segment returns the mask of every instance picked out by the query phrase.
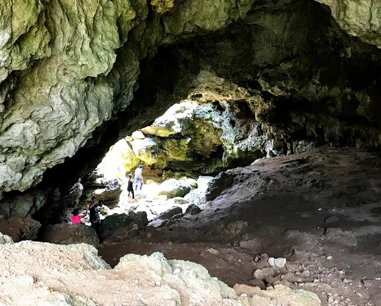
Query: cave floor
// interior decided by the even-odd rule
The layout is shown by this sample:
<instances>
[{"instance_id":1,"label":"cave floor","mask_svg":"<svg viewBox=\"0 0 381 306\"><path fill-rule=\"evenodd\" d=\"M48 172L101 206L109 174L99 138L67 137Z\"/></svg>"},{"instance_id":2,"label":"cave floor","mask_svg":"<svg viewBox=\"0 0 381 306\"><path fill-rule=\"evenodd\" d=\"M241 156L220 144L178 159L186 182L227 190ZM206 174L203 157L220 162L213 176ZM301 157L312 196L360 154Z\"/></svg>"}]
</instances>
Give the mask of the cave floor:
<instances>
[{"instance_id":1,"label":"cave floor","mask_svg":"<svg viewBox=\"0 0 381 306\"><path fill-rule=\"evenodd\" d=\"M200 214L193 216L185 215L172 221L163 228L148 227L146 232L134 240L103 244L99 248L100 253L111 265L115 265L121 256L128 253L149 254L156 251L164 252L165 257L195 261L205 266L211 275L219 278L230 285L237 283L249 283L255 270L263 267L257 256L266 252L270 256L287 258L287 269L281 272L279 276L272 279L266 279L266 285L285 283L291 287L307 289L318 294L323 305L381 305L381 169L381 160L378 155L353 149L341 149L323 148L309 153L258 161L251 166L231 170L214 184L223 186L215 199L204 206Z\"/></svg>"}]
</instances>

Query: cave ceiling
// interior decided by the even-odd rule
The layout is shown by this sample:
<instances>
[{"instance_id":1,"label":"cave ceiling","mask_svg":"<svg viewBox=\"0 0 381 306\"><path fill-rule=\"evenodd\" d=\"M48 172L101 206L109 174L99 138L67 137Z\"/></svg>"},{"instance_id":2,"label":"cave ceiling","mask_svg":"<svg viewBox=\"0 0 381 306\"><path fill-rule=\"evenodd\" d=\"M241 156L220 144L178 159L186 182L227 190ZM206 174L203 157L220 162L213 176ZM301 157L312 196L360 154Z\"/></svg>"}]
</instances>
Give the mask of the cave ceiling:
<instances>
[{"instance_id":1,"label":"cave ceiling","mask_svg":"<svg viewBox=\"0 0 381 306\"><path fill-rule=\"evenodd\" d=\"M63 0L17 0L0 5L0 199L3 192L24 191L43 180L62 180L72 173L84 173L97 163L112 143L136 129L148 125L171 105L185 98L208 102L216 100L245 101L251 119L261 123L265 131L292 141L305 140L317 144L378 148L381 140L380 131L381 116L379 98L381 55L380 50L380 4L370 0L355 1L325 0L314 1L288 0L273 1L233 0L206 1L202 0L123 1L91 0L85 1Z\"/></svg>"}]
</instances>

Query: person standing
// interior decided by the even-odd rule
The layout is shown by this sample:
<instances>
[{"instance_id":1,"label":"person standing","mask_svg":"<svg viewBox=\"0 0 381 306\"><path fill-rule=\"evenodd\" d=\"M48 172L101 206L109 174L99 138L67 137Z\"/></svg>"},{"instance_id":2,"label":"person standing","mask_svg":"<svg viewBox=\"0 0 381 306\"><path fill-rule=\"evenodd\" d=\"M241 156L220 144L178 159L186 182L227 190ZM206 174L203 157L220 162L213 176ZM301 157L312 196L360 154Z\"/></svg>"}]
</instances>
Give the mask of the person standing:
<instances>
[{"instance_id":1,"label":"person standing","mask_svg":"<svg viewBox=\"0 0 381 306\"><path fill-rule=\"evenodd\" d=\"M131 192L132 195L132 199L134 199L134 193L133 184L135 184L135 182L132 178L132 176L130 173L128 176L129 180L128 178L127 192L128 190L128 196L129 198Z\"/></svg>"},{"instance_id":2,"label":"person standing","mask_svg":"<svg viewBox=\"0 0 381 306\"><path fill-rule=\"evenodd\" d=\"M100 216L99 211L99 203L95 196L93 196L92 199L91 203L89 207L90 215L90 220L91 226L96 232L99 237Z\"/></svg>"},{"instance_id":3,"label":"person standing","mask_svg":"<svg viewBox=\"0 0 381 306\"><path fill-rule=\"evenodd\" d=\"M142 190L143 182L142 172L143 166L141 165L139 165L137 169L135 171L135 191L137 190L139 185L140 185L140 188L138 189Z\"/></svg>"}]
</instances>

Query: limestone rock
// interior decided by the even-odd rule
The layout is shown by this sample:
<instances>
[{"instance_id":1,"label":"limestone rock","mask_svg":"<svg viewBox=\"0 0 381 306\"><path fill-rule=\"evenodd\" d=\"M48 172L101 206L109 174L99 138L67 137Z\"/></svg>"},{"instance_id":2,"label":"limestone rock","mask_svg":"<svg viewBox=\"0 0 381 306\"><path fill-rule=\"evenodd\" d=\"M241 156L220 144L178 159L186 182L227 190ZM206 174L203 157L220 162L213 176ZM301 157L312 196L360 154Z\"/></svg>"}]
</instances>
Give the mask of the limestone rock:
<instances>
[{"instance_id":1,"label":"limestone rock","mask_svg":"<svg viewBox=\"0 0 381 306\"><path fill-rule=\"evenodd\" d=\"M137 213L131 212L128 215L124 214L115 214L107 216L101 223L100 228L100 236L102 240L115 241L119 241L125 239L132 238L147 226L148 222L147 216L146 212L142 211Z\"/></svg>"},{"instance_id":2,"label":"limestone rock","mask_svg":"<svg viewBox=\"0 0 381 306\"><path fill-rule=\"evenodd\" d=\"M161 195L165 195L169 198L179 197L183 197L184 196L191 191L191 189L189 185L186 181L182 180L170 179L162 183L159 187L160 190L158 194Z\"/></svg>"},{"instance_id":3,"label":"limestone rock","mask_svg":"<svg viewBox=\"0 0 381 306\"><path fill-rule=\"evenodd\" d=\"M100 164L98 166L96 171L103 174L104 178L108 180L117 178L119 181L124 182L126 181L129 173L140 164L140 159L137 158L131 146L125 139L121 139L121 140L114 144L107 153Z\"/></svg>"},{"instance_id":4,"label":"limestone rock","mask_svg":"<svg viewBox=\"0 0 381 306\"><path fill-rule=\"evenodd\" d=\"M8 236L1 233L0 234L0 244L13 243L13 242L12 238Z\"/></svg>"},{"instance_id":5,"label":"limestone rock","mask_svg":"<svg viewBox=\"0 0 381 306\"><path fill-rule=\"evenodd\" d=\"M176 206L172 208L163 213L158 216L158 219L164 220L169 219L174 216L182 213L183 212L181 208Z\"/></svg>"},{"instance_id":6,"label":"limestone rock","mask_svg":"<svg viewBox=\"0 0 381 306\"><path fill-rule=\"evenodd\" d=\"M144 134L140 131L135 131L131 134L131 138L134 140L141 140L145 139L145 138Z\"/></svg>"},{"instance_id":7,"label":"limestone rock","mask_svg":"<svg viewBox=\"0 0 381 306\"><path fill-rule=\"evenodd\" d=\"M202 211L197 205L193 204L192 204L190 205L189 205L185 212L186 214L195 215L201 212Z\"/></svg>"},{"instance_id":8,"label":"limestone rock","mask_svg":"<svg viewBox=\"0 0 381 306\"><path fill-rule=\"evenodd\" d=\"M119 201L120 196L122 192L121 187L121 183L118 179L114 178L106 178L104 174L102 174L100 169L97 169L84 178L84 194L83 198L87 200L91 200L92 196L96 196L97 199L101 201L105 205L110 207L114 207Z\"/></svg>"},{"instance_id":9,"label":"limestone rock","mask_svg":"<svg viewBox=\"0 0 381 306\"><path fill-rule=\"evenodd\" d=\"M364 41L368 43L373 44L379 47L381 46L381 21L375 13L381 11L381 5L379 2L370 0L354 1L349 2L341 0L314 0L328 6L331 10L332 15L341 27L349 34L360 37Z\"/></svg>"},{"instance_id":10,"label":"limestone rock","mask_svg":"<svg viewBox=\"0 0 381 306\"><path fill-rule=\"evenodd\" d=\"M99 244L99 240L94 230L90 227L83 224L69 224L63 223L61 224L50 225L43 228L40 237L41 241L58 244L62 244L66 245L73 244L84 243L96 246Z\"/></svg>"},{"instance_id":11,"label":"limestone rock","mask_svg":"<svg viewBox=\"0 0 381 306\"><path fill-rule=\"evenodd\" d=\"M264 269L259 269L255 270L253 276L257 279L263 280L267 278L272 277L275 275L275 272L273 268L262 268Z\"/></svg>"},{"instance_id":12,"label":"limestone rock","mask_svg":"<svg viewBox=\"0 0 381 306\"><path fill-rule=\"evenodd\" d=\"M119 263L113 270L98 256L95 248L86 244L78 244L66 246L46 243L23 242L21 243L0 245L0 264L2 268L1 273L5 281L0 283L0 289L3 293L1 299L18 305L25 304L25 296L28 296L28 302L32 305L54 304L65 305L106 305L111 302L116 305L123 304L127 299L129 305L182 305L186 306L195 305L228 306L251 305L266 305L280 304L284 302L292 306L301 305L317 306L321 304L315 294L302 290L296 291L280 286L262 292L259 288L241 285L231 288L217 279L210 276L207 270L201 265L186 261L178 260L167 260L161 253L155 253L150 256L129 254L121 258ZM101 290L107 282L107 291ZM246 296L237 296L244 292ZM53 286L55 290L47 290ZM256 304L258 298L260 302Z\"/></svg>"},{"instance_id":13,"label":"limestone rock","mask_svg":"<svg viewBox=\"0 0 381 306\"><path fill-rule=\"evenodd\" d=\"M143 139L136 139L131 143L135 156L145 163L145 164L150 165L154 164L157 160L157 158L158 158L156 153L158 149L157 148L157 144L153 139L149 138L145 138Z\"/></svg>"},{"instance_id":14,"label":"limestone rock","mask_svg":"<svg viewBox=\"0 0 381 306\"><path fill-rule=\"evenodd\" d=\"M24 218L37 212L40 208L46 204L47 198L47 193L41 190L35 189L29 191L22 194L18 194L12 197L7 198L7 199L2 201L0 207L0 214L5 218L15 217L20 218Z\"/></svg>"},{"instance_id":15,"label":"limestone rock","mask_svg":"<svg viewBox=\"0 0 381 306\"><path fill-rule=\"evenodd\" d=\"M176 198L172 198L172 200L175 204L179 204L182 205L190 203L187 201L189 200L187 200L182 197L174 197Z\"/></svg>"},{"instance_id":16,"label":"limestone rock","mask_svg":"<svg viewBox=\"0 0 381 306\"><path fill-rule=\"evenodd\" d=\"M321 302L317 295L314 293L303 290L293 290L285 286L281 285L275 285L274 288L270 287L265 291L261 291L261 294L256 295L252 295L250 302L254 305L279 304L284 304L292 306L320 306Z\"/></svg>"},{"instance_id":17,"label":"limestone rock","mask_svg":"<svg viewBox=\"0 0 381 306\"><path fill-rule=\"evenodd\" d=\"M197 181L197 187L196 189L192 189L184 198L189 201L190 204L200 205L206 203L206 199L205 194L211 182L213 181L213 177L207 176L200 176Z\"/></svg>"},{"instance_id":18,"label":"limestone rock","mask_svg":"<svg viewBox=\"0 0 381 306\"><path fill-rule=\"evenodd\" d=\"M5 235L11 237L14 242L18 242L22 240L33 240L37 239L38 234L41 224L37 221L30 218L20 218L12 217L6 220L0 220L0 232Z\"/></svg>"}]
</instances>

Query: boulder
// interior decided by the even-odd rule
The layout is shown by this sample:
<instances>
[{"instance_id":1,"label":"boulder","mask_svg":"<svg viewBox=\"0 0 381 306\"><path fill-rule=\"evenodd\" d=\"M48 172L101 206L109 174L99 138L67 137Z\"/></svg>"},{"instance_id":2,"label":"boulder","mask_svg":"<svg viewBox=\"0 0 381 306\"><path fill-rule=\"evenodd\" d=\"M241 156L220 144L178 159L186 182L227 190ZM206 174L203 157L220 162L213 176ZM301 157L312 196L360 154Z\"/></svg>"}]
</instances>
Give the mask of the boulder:
<instances>
[{"instance_id":1,"label":"boulder","mask_svg":"<svg viewBox=\"0 0 381 306\"><path fill-rule=\"evenodd\" d=\"M232 186L234 181L234 176L226 172L222 172L212 181L205 195L205 197L207 201L211 201L218 197L222 192Z\"/></svg>"},{"instance_id":2,"label":"boulder","mask_svg":"<svg viewBox=\"0 0 381 306\"><path fill-rule=\"evenodd\" d=\"M100 236L102 240L104 239L113 240L116 236L120 237L117 239L120 240L122 236L126 238L130 236L129 232L134 229L134 232L143 230L148 223L147 215L145 211L140 211L136 213L132 212L128 214L114 214L106 217L102 222L100 226Z\"/></svg>"},{"instance_id":3,"label":"boulder","mask_svg":"<svg viewBox=\"0 0 381 306\"><path fill-rule=\"evenodd\" d=\"M68 244L86 243L95 246L99 245L99 240L97 235L95 231L90 227L83 224L74 224L60 223L62 224L49 225L43 228L40 235L40 241L58 244L70 245Z\"/></svg>"},{"instance_id":4,"label":"boulder","mask_svg":"<svg viewBox=\"0 0 381 306\"><path fill-rule=\"evenodd\" d=\"M214 178L210 176L200 176L197 181L197 187L196 189L192 189L184 198L189 201L190 204L194 204L198 205L205 204L206 202L206 195L205 197L206 192Z\"/></svg>"},{"instance_id":5,"label":"boulder","mask_svg":"<svg viewBox=\"0 0 381 306\"><path fill-rule=\"evenodd\" d=\"M158 219L164 220L169 219L176 215L181 214L182 214L183 211L182 208L175 206L163 213L158 216Z\"/></svg>"},{"instance_id":6,"label":"boulder","mask_svg":"<svg viewBox=\"0 0 381 306\"><path fill-rule=\"evenodd\" d=\"M0 232L12 238L13 242L18 242L22 240L33 240L37 239L38 234L41 224L37 221L31 218L20 218L12 217L5 220L0 220Z\"/></svg>"},{"instance_id":7,"label":"boulder","mask_svg":"<svg viewBox=\"0 0 381 306\"><path fill-rule=\"evenodd\" d=\"M158 194L161 195L165 195L169 198L179 197L183 197L192 190L187 181L182 180L170 179L162 183L159 187L160 190Z\"/></svg>"},{"instance_id":8,"label":"boulder","mask_svg":"<svg viewBox=\"0 0 381 306\"><path fill-rule=\"evenodd\" d=\"M145 139L145 138L144 134L140 131L135 131L131 134L131 138L135 140L137 139L142 140L140 139Z\"/></svg>"},{"instance_id":9,"label":"boulder","mask_svg":"<svg viewBox=\"0 0 381 306\"><path fill-rule=\"evenodd\" d=\"M190 205L189 205L185 212L186 214L195 215L201 212L202 211L197 205L193 204L192 204Z\"/></svg>"},{"instance_id":10,"label":"boulder","mask_svg":"<svg viewBox=\"0 0 381 306\"><path fill-rule=\"evenodd\" d=\"M7 235L5 235L1 233L0 234L0 244L12 244L13 242L12 238Z\"/></svg>"}]
</instances>

